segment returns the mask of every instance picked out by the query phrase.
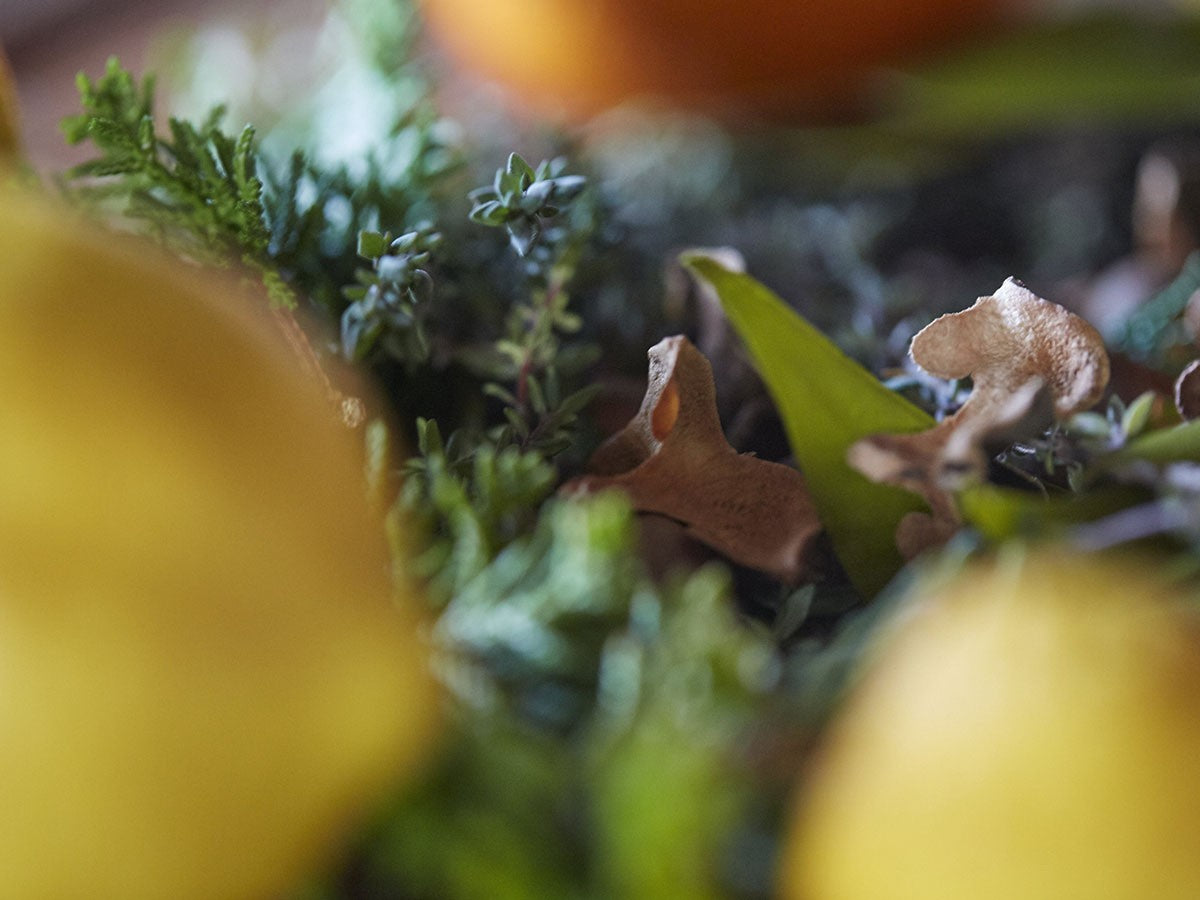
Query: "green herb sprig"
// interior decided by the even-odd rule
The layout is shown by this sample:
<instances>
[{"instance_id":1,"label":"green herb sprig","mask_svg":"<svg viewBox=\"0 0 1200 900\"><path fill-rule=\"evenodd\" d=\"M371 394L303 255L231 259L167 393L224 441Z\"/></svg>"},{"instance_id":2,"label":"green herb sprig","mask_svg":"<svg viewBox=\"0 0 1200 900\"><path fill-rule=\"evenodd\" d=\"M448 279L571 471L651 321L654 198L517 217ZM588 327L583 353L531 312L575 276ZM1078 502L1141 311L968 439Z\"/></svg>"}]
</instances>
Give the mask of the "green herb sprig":
<instances>
[{"instance_id":1,"label":"green herb sprig","mask_svg":"<svg viewBox=\"0 0 1200 900\"><path fill-rule=\"evenodd\" d=\"M426 268L442 237L428 224L394 238L388 233L364 231L359 234L358 255L371 261L372 269L361 268L355 273L358 284L344 289L343 296L352 301L340 317L343 356L352 361L362 360L385 335L390 342L403 342L402 346L393 348L391 355L406 360L411 367L426 361L430 346L424 325L433 294L433 280Z\"/></svg>"},{"instance_id":2,"label":"green herb sprig","mask_svg":"<svg viewBox=\"0 0 1200 900\"><path fill-rule=\"evenodd\" d=\"M585 177L564 174L566 163L562 158L541 162L535 169L514 152L496 173L492 185L472 191L471 221L491 227L502 227L508 232L512 249L524 260L529 284L529 299L513 308L504 338L496 342L492 363L493 380L484 390L503 403L506 422L494 436L499 444L515 443L523 449L537 449L551 457L567 447L574 418L595 394L591 387L566 395L561 389L561 338L578 333L583 323L570 309L568 287L578 264L580 252L594 229L594 210L583 201L587 184ZM574 361L586 363L593 356L586 351Z\"/></svg>"},{"instance_id":3,"label":"green herb sprig","mask_svg":"<svg viewBox=\"0 0 1200 900\"><path fill-rule=\"evenodd\" d=\"M225 265L236 259L260 274L273 302L294 307L296 296L271 263L270 232L265 220L263 181L259 178L254 127L247 125L235 136L219 128L225 112L219 105L198 125L171 116L167 121L169 136L158 136L153 108L154 78L148 77L139 82L113 58L108 59L104 76L94 82L81 72L77 79L83 112L61 123L68 142L75 145L89 139L100 151L100 156L75 167L67 175L68 180L110 179L99 188L83 187L80 192L103 200L124 199L123 216L140 224L174 250L210 265Z\"/></svg>"}]
</instances>

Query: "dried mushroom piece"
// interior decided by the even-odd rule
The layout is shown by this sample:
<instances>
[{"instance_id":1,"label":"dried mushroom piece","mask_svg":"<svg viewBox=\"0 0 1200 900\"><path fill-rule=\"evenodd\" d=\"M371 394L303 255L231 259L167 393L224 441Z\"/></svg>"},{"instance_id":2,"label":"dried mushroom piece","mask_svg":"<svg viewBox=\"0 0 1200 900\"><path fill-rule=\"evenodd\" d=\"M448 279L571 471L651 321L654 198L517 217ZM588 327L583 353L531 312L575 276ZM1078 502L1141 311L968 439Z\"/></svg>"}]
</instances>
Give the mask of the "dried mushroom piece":
<instances>
[{"instance_id":1,"label":"dried mushroom piece","mask_svg":"<svg viewBox=\"0 0 1200 900\"><path fill-rule=\"evenodd\" d=\"M1109 378L1109 361L1101 336L1088 322L1062 307L1035 295L1017 280L1009 277L993 296L979 298L972 308L938 318L915 336L909 352L916 363L933 376L950 379L972 376L975 390L954 418L982 415L1007 401L1009 396L1033 377L1045 380L1053 400L1055 418L1062 419L1093 406L1103 394Z\"/></svg>"},{"instance_id":2,"label":"dried mushroom piece","mask_svg":"<svg viewBox=\"0 0 1200 900\"><path fill-rule=\"evenodd\" d=\"M1192 421L1200 416L1200 360L1195 360L1185 367L1176 380L1174 390L1175 405L1182 418L1186 421Z\"/></svg>"},{"instance_id":3,"label":"dried mushroom piece","mask_svg":"<svg viewBox=\"0 0 1200 900\"><path fill-rule=\"evenodd\" d=\"M738 453L724 438L717 411L716 394L710 363L685 337L677 336L664 339L650 350L648 387L640 410L627 426L598 449L588 468L594 473L563 486L566 493L592 492L615 487L627 491L637 511L664 515L683 524L689 534L737 563L769 573L787 582L798 582L821 526L803 478L794 468Z\"/></svg>"},{"instance_id":4,"label":"dried mushroom piece","mask_svg":"<svg viewBox=\"0 0 1200 900\"><path fill-rule=\"evenodd\" d=\"M948 379L973 378L973 393L956 413L925 432L903 435L873 435L850 447L848 463L874 481L897 485L920 495L930 504L930 514L914 513L902 520L896 536L899 549L907 557L944 542L960 523L951 491L967 481L983 477L991 453L1021 438L1035 435L1054 422L1093 406L1101 397L1109 379L1109 362L1102 338L1089 323L1060 306L1037 296L1011 277L992 296L979 298L971 308L938 318L914 337L909 352L915 363L931 375Z\"/></svg>"},{"instance_id":5,"label":"dried mushroom piece","mask_svg":"<svg viewBox=\"0 0 1200 900\"><path fill-rule=\"evenodd\" d=\"M911 512L902 517L896 527L895 540L897 548L905 559L911 559L927 548L944 544L959 528L961 521L951 495L931 480L926 448L911 435L878 435L855 443L849 449L847 458L850 465L875 481L901 487L921 496L929 506L929 512Z\"/></svg>"}]
</instances>

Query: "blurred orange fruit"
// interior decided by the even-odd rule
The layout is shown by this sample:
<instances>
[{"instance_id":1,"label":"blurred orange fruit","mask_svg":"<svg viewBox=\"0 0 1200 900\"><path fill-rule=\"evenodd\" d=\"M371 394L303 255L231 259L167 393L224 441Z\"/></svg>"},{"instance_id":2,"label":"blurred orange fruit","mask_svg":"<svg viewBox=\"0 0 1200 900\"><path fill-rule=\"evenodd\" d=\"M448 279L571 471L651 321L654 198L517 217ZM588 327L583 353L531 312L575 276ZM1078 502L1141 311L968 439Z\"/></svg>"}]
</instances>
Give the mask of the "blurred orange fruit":
<instances>
[{"instance_id":1,"label":"blurred orange fruit","mask_svg":"<svg viewBox=\"0 0 1200 900\"><path fill-rule=\"evenodd\" d=\"M302 373L268 316L252 314L232 283L113 236L43 199L0 187L0 542L0 894L15 897L274 897L336 849L387 790L414 773L436 735L438 699L427 666L412 595L395 602L380 525L366 508L361 437L341 424L321 385Z\"/></svg>"},{"instance_id":2,"label":"blurred orange fruit","mask_svg":"<svg viewBox=\"0 0 1200 900\"><path fill-rule=\"evenodd\" d=\"M842 105L854 102L877 67L898 64L964 36L994 18L1006 0L861 0L851 3L840 0L418 0L425 19L435 38L464 66L505 84L520 99L541 108L587 115L644 94L735 116L765 113L778 116L836 115Z\"/></svg>"},{"instance_id":3,"label":"blurred orange fruit","mask_svg":"<svg viewBox=\"0 0 1200 900\"><path fill-rule=\"evenodd\" d=\"M1095 557L1052 548L1008 553L970 566L946 583L920 585L909 607L878 643L872 659L829 732L809 778L802 784L795 828L786 848L782 897L798 900L1058 900L1062 898L1186 900L1200 896L1200 768L1200 613L1154 580L1154 561L1136 557Z\"/></svg>"}]
</instances>

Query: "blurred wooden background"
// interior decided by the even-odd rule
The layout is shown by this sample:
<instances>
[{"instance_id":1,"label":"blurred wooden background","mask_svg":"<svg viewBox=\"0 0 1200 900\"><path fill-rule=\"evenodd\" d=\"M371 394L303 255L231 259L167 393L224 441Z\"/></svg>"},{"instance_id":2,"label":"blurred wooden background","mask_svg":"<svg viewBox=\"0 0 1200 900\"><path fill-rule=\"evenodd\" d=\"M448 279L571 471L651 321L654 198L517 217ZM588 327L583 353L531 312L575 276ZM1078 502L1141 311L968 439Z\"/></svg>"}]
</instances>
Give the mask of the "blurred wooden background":
<instances>
[{"instance_id":1,"label":"blurred wooden background","mask_svg":"<svg viewBox=\"0 0 1200 900\"><path fill-rule=\"evenodd\" d=\"M261 0L249 4L234 0L0 0L0 40L14 71L21 108L24 141L29 157L39 170L56 170L86 157L87 151L66 146L57 124L65 116L78 111L78 97L74 80L80 70L94 77L102 74L107 57L115 55L136 74L149 70L156 56L168 52L167 38L173 32L219 22L236 23L285 15L289 22L318 21L327 4L324 0Z\"/></svg>"}]
</instances>

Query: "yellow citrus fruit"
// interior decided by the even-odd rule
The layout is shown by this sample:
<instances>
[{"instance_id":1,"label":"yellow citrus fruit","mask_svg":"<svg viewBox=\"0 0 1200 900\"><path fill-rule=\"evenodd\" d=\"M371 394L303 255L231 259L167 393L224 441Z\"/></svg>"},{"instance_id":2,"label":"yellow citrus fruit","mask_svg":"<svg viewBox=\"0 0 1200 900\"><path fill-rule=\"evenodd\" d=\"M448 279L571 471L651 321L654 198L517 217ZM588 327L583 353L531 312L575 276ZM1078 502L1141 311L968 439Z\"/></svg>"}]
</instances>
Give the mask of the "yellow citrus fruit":
<instances>
[{"instance_id":1,"label":"yellow citrus fruit","mask_svg":"<svg viewBox=\"0 0 1200 900\"><path fill-rule=\"evenodd\" d=\"M19 114L14 77L1 47L0 50L0 159L16 153L19 147Z\"/></svg>"},{"instance_id":2,"label":"yellow citrus fruit","mask_svg":"<svg viewBox=\"0 0 1200 900\"><path fill-rule=\"evenodd\" d=\"M1193 610L1154 585L1151 565L1141 558L1100 559L1051 550L1006 555L976 566L922 596L882 641L803 785L782 873L783 897L810 900L1065 900L1178 900L1200 897L1200 624Z\"/></svg>"},{"instance_id":3,"label":"yellow citrus fruit","mask_svg":"<svg viewBox=\"0 0 1200 900\"><path fill-rule=\"evenodd\" d=\"M540 107L589 114L644 94L732 115L767 114L785 116L832 114L862 90L865 81L878 67L896 64L955 40L994 18L1007 0L861 0L852 4L839 0L420 0L420 9L435 39L462 65L507 85L519 98Z\"/></svg>"},{"instance_id":4,"label":"yellow citrus fruit","mask_svg":"<svg viewBox=\"0 0 1200 900\"><path fill-rule=\"evenodd\" d=\"M0 565L0 895L15 897L269 898L320 863L381 796L416 768L437 733L437 703L409 596L395 603L380 529L365 504L360 436L341 425L318 384L303 375L266 315L251 314L233 284L157 257L149 248L114 238L41 199L0 187Z\"/></svg>"}]
</instances>

